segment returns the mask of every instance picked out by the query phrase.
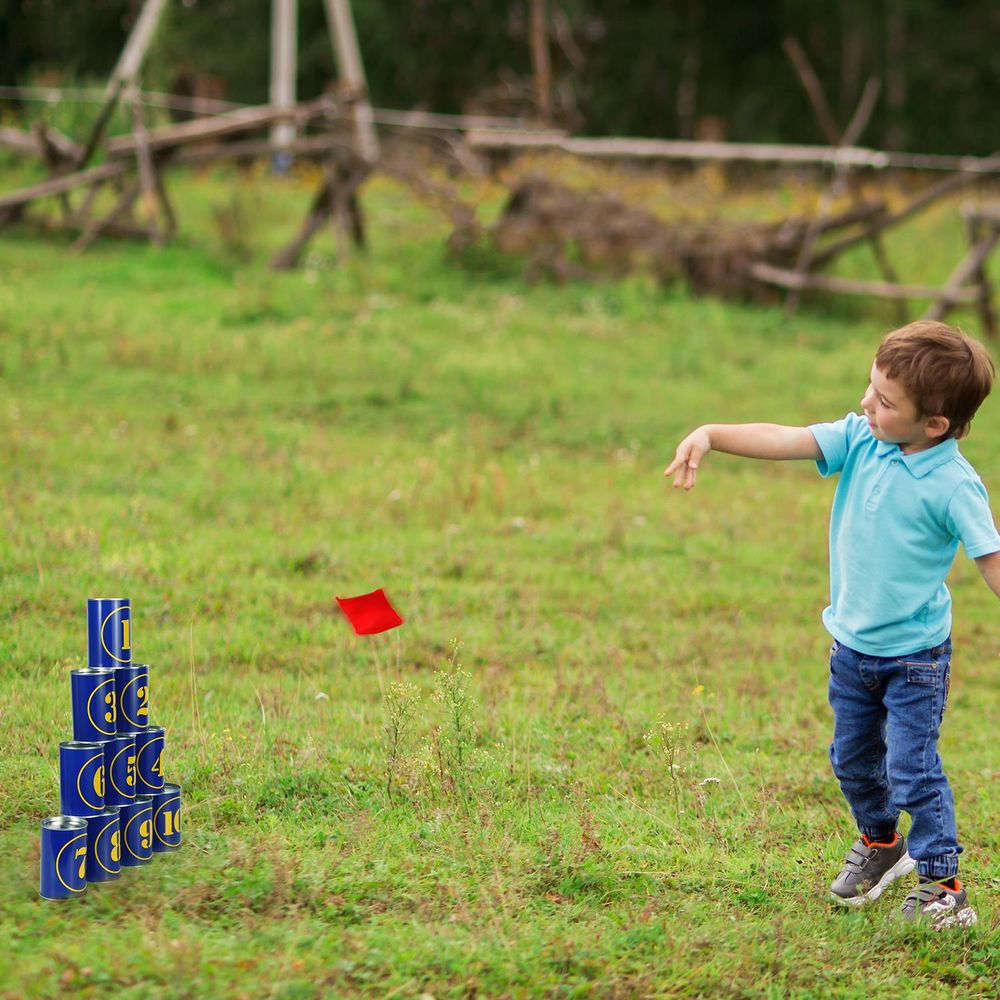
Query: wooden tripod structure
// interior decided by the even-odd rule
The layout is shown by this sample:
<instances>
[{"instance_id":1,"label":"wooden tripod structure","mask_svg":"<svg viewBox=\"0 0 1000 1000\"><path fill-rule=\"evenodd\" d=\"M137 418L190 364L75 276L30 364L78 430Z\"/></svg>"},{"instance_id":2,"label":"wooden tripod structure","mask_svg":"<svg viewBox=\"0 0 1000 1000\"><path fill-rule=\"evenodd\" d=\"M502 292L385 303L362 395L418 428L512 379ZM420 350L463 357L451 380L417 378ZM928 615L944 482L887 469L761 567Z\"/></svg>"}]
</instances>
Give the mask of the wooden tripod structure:
<instances>
[{"instance_id":1,"label":"wooden tripod structure","mask_svg":"<svg viewBox=\"0 0 1000 1000\"><path fill-rule=\"evenodd\" d=\"M258 155L269 151L306 152L324 159L323 177L306 219L294 239L271 262L276 267L295 266L308 242L328 218L334 221L338 248L342 250L349 234L357 245L364 245L364 229L356 191L379 158L379 147L349 0L323 0L332 44L338 66L337 97L300 104L294 102L296 0L273 0L271 103L155 129L147 128L139 87L139 73L168 0L145 0L105 89L103 101L86 140L80 145L48 128L39 129L38 139L51 179L0 198L0 227L16 219L35 200L56 194L61 202L62 227L80 231L74 247L82 250L104 233L146 237L159 246L174 236L178 224L161 173L167 162L194 163L216 158L220 153L194 147L205 142L272 126L272 144L237 143L222 151L222 155ZM120 102L131 111L131 134L107 140L106 129ZM101 216L94 211L100 189L111 182L118 192L112 207ZM295 141L294 129L311 124L328 125L328 135ZM343 121L345 111L352 127L348 136L332 126ZM105 152L105 162L96 167L88 166L99 148ZM82 189L86 192L76 208L70 202L69 193ZM139 205L140 220L132 214Z\"/></svg>"}]
</instances>

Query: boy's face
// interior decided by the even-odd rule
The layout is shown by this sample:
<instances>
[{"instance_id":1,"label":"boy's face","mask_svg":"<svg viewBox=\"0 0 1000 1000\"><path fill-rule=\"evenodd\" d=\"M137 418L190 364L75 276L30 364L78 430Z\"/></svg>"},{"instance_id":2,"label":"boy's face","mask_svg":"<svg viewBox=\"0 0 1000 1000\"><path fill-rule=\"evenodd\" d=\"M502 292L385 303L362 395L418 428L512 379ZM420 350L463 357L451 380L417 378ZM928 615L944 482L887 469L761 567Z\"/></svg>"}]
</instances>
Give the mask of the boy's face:
<instances>
[{"instance_id":1,"label":"boy's face","mask_svg":"<svg viewBox=\"0 0 1000 1000\"><path fill-rule=\"evenodd\" d=\"M861 405L875 438L885 442L899 444L904 453L911 453L923 450L938 443L949 426L945 417L921 417L916 406L899 383L884 376L874 364L870 374L870 383L861 401Z\"/></svg>"}]
</instances>

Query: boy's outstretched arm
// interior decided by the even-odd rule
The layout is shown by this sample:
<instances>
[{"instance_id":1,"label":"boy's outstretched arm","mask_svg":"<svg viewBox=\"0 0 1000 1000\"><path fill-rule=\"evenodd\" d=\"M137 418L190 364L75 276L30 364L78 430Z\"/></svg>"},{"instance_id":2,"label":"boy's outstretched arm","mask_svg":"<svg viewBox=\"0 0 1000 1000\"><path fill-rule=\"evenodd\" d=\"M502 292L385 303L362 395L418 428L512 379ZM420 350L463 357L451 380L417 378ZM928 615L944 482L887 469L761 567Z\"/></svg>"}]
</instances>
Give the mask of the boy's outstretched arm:
<instances>
[{"instance_id":1,"label":"boy's outstretched arm","mask_svg":"<svg viewBox=\"0 0 1000 1000\"><path fill-rule=\"evenodd\" d=\"M743 457L774 460L805 459L819 460L824 456L809 428L763 423L748 424L728 425L711 424L700 427L687 436L677 448L674 459L664 472L665 476L675 475L673 486L690 490L695 484L698 468L703 458L711 449Z\"/></svg>"},{"instance_id":2,"label":"boy's outstretched arm","mask_svg":"<svg viewBox=\"0 0 1000 1000\"><path fill-rule=\"evenodd\" d=\"M1000 551L977 557L975 561L985 581L999 599L1000 597Z\"/></svg>"}]
</instances>

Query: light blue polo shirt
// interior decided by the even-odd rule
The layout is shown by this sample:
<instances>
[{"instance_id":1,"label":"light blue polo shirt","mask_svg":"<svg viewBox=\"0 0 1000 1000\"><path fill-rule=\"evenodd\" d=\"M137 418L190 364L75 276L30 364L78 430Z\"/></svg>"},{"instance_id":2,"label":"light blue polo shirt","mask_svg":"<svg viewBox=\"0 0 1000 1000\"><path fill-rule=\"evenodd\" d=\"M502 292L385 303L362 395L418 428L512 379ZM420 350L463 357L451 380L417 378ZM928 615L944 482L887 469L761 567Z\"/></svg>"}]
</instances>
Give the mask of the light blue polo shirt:
<instances>
[{"instance_id":1,"label":"light blue polo shirt","mask_svg":"<svg viewBox=\"0 0 1000 1000\"><path fill-rule=\"evenodd\" d=\"M951 632L951 597L945 582L960 541L970 559L1000 550L1000 536L994 523L984 485L953 439L914 454L904 455L898 445L877 441L864 417L852 412L840 421L809 426L824 457L816 463L822 477L840 473L831 511L830 532L831 605L823 612L823 622L833 637L848 647L874 656L899 656L941 644Z\"/></svg>"}]
</instances>

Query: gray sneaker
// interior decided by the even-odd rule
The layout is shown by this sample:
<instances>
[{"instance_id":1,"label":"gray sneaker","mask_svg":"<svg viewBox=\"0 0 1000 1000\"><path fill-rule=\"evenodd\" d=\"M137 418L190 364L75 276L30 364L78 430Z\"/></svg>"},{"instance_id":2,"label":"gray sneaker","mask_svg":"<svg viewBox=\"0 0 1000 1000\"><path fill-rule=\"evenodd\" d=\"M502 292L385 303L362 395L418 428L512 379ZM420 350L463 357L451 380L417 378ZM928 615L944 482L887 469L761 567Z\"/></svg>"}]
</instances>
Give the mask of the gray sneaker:
<instances>
[{"instance_id":1,"label":"gray sneaker","mask_svg":"<svg viewBox=\"0 0 1000 1000\"><path fill-rule=\"evenodd\" d=\"M966 893L959 880L955 879L953 888L944 882L930 880L922 877L917 887L911 891L902 905L901 915L905 920L927 923L931 929L938 930L954 927L968 927L977 923L977 914L968 902Z\"/></svg>"},{"instance_id":2,"label":"gray sneaker","mask_svg":"<svg viewBox=\"0 0 1000 1000\"><path fill-rule=\"evenodd\" d=\"M863 836L856 841L846 856L843 869L831 885L831 898L842 905L860 907L878 898L887 886L897 879L910 873L915 866L915 861L907 854L904 837L897 832L892 843L870 842Z\"/></svg>"}]
</instances>

